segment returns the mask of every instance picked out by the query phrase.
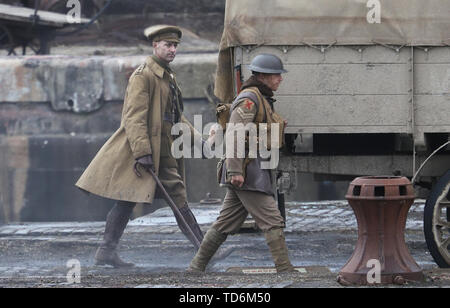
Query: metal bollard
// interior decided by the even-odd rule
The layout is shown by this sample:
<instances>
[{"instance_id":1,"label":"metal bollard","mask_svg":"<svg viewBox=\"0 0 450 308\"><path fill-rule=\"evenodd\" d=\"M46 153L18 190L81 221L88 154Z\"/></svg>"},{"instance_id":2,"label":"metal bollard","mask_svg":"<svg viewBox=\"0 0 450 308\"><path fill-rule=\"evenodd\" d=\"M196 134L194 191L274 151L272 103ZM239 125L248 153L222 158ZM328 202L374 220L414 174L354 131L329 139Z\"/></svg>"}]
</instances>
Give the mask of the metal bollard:
<instances>
[{"instance_id":1,"label":"metal bollard","mask_svg":"<svg viewBox=\"0 0 450 308\"><path fill-rule=\"evenodd\" d=\"M413 186L406 177L383 176L375 177L358 177L350 185L346 197L355 214L358 225L358 239L354 252L349 260L339 273L337 280L342 285L403 284L408 281L421 281L424 277L422 271L410 254L405 242L404 235L408 211L413 203L415 198ZM378 279L369 279L372 268L367 265L375 261L378 265Z\"/></svg>"}]
</instances>

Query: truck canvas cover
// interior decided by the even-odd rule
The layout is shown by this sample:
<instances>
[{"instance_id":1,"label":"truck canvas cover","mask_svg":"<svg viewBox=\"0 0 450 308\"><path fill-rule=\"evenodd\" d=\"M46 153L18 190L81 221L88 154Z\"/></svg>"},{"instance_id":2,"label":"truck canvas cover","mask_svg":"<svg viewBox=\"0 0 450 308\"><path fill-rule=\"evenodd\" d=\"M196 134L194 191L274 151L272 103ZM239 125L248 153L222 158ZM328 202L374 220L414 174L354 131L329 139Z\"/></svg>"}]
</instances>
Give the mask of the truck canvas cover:
<instances>
[{"instance_id":1,"label":"truck canvas cover","mask_svg":"<svg viewBox=\"0 0 450 308\"><path fill-rule=\"evenodd\" d=\"M227 0L223 35L221 40L218 71L216 82L216 95L226 101L232 94L232 61L230 48L235 46L256 45L276 45L285 46L308 45L369 45L378 43L405 46L442 46L450 44L450 1L446 0L377 0L261 0ZM379 18L379 23L373 22L376 13Z\"/></svg>"}]
</instances>

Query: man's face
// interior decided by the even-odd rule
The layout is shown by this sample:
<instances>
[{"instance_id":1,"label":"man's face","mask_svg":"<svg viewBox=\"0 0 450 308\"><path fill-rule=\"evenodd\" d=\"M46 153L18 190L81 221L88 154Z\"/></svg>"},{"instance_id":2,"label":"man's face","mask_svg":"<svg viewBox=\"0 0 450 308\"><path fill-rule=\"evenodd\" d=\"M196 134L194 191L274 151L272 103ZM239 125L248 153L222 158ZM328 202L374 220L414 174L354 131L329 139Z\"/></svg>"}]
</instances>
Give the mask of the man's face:
<instances>
[{"instance_id":1,"label":"man's face","mask_svg":"<svg viewBox=\"0 0 450 308\"><path fill-rule=\"evenodd\" d=\"M281 74L260 74L259 80L265 84L267 86L273 91L277 91L280 85L283 80L283 78Z\"/></svg>"},{"instance_id":2,"label":"man's face","mask_svg":"<svg viewBox=\"0 0 450 308\"><path fill-rule=\"evenodd\" d=\"M168 63L172 62L175 58L178 45L179 44L175 42L171 42L162 40L162 41L157 42L153 42L154 54L155 55L162 60Z\"/></svg>"}]
</instances>

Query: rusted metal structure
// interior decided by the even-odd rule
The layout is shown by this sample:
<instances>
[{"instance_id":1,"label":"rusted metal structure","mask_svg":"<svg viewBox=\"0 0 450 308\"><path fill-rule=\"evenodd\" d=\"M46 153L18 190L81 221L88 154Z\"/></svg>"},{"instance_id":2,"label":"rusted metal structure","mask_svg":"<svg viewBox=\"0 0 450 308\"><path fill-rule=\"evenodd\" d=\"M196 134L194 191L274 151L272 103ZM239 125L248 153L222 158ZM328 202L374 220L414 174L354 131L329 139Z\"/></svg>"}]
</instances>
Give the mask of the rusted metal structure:
<instances>
[{"instance_id":1,"label":"rusted metal structure","mask_svg":"<svg viewBox=\"0 0 450 308\"><path fill-rule=\"evenodd\" d=\"M423 281L423 275L422 271L410 254L405 242L404 235L408 211L415 198L414 190L410 181L404 177L388 177L358 177L350 185L346 197L354 212L358 223L358 240L353 255L339 273L338 282L345 285L350 284L364 285L377 283L386 284L402 284L407 281ZM371 270L367 265L372 259L379 263L379 278L372 281Z\"/></svg>"},{"instance_id":2,"label":"rusted metal structure","mask_svg":"<svg viewBox=\"0 0 450 308\"><path fill-rule=\"evenodd\" d=\"M415 186L430 189L432 193L421 195L427 200L424 218L425 234L431 253L439 266L450 267L450 170L449 123L450 71L450 2L443 0L422 1L418 0L379 1L339 0L273 0L269 1L247 0L243 1L227 1L223 36L221 43L215 93L221 100L228 101L236 94L241 77L246 80L251 74L248 66L255 55L262 53L274 53L282 59L288 72L277 93L276 111L290 122L285 131L287 148L280 160L279 169L279 190L281 194L296 189L296 172L314 173L321 180L351 180L358 176L386 174L407 176Z\"/></svg>"}]
</instances>

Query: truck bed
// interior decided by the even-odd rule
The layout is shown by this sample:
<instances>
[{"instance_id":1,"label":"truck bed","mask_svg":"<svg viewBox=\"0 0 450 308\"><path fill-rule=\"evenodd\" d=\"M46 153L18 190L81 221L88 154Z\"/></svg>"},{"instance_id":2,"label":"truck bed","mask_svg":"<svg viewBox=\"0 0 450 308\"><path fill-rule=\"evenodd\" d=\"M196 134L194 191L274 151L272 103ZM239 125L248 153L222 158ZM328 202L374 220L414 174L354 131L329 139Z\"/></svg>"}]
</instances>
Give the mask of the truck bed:
<instances>
[{"instance_id":1,"label":"truck bed","mask_svg":"<svg viewBox=\"0 0 450 308\"><path fill-rule=\"evenodd\" d=\"M414 134L416 143L423 142L425 133L450 133L450 47L438 47L430 48L426 51L422 48L403 47L397 50L384 46L375 45L371 46L337 46L331 47L322 52L311 46L296 46L284 53L282 47L264 46L247 51L242 48L235 48L236 64L242 64L244 79L250 76L248 66L255 55L262 53L273 53L281 58L289 72L284 75L284 80L276 94L277 101L276 110L290 122L285 133L298 134L382 134Z\"/></svg>"}]
</instances>

